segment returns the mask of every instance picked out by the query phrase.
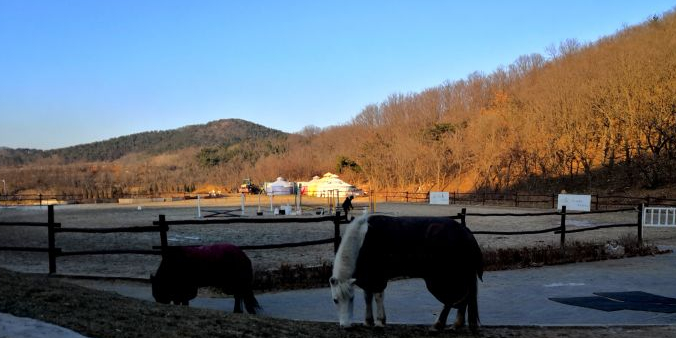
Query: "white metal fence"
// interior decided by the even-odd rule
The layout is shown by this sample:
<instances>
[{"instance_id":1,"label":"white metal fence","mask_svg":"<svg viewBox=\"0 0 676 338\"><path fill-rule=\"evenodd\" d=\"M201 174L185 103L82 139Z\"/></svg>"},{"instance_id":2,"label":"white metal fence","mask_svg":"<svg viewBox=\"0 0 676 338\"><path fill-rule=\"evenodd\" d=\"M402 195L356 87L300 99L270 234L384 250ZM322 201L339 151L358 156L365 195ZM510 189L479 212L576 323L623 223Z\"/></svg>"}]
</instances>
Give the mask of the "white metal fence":
<instances>
[{"instance_id":1,"label":"white metal fence","mask_svg":"<svg viewBox=\"0 0 676 338\"><path fill-rule=\"evenodd\" d=\"M643 218L642 222L643 226L650 226L663 227L672 226L676 227L676 207L644 207L643 212Z\"/></svg>"}]
</instances>

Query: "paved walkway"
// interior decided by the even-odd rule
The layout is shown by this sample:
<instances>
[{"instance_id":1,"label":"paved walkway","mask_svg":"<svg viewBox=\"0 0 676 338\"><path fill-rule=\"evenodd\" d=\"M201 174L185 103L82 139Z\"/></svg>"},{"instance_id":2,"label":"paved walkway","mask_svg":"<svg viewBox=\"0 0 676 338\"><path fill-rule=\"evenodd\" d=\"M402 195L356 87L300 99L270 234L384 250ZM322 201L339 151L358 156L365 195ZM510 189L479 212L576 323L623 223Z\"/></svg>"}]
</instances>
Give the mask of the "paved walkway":
<instances>
[{"instance_id":1,"label":"paved walkway","mask_svg":"<svg viewBox=\"0 0 676 338\"><path fill-rule=\"evenodd\" d=\"M56 338L87 338L74 331L55 325L31 318L21 317L17 317L10 314L0 313L0 338Z\"/></svg>"},{"instance_id":2,"label":"paved walkway","mask_svg":"<svg viewBox=\"0 0 676 338\"><path fill-rule=\"evenodd\" d=\"M676 314L625 310L609 312L562 304L548 299L554 297L588 297L597 292L615 292L640 291L676 299L676 253L654 256L506 271L486 272L479 288L479 306L482 325L641 325L676 324ZM267 316L297 320L335 322L337 318L328 287L318 289L259 294L257 298ZM384 299L389 323L431 324L442 306L426 291L423 280L403 280L389 283ZM96 288L114 291L126 296L152 300L150 289L147 285L131 286L97 282ZM208 298L198 298L190 302L192 306L231 311L233 307L232 299ZM355 322L363 321L362 291L358 289L355 301Z\"/></svg>"}]
</instances>

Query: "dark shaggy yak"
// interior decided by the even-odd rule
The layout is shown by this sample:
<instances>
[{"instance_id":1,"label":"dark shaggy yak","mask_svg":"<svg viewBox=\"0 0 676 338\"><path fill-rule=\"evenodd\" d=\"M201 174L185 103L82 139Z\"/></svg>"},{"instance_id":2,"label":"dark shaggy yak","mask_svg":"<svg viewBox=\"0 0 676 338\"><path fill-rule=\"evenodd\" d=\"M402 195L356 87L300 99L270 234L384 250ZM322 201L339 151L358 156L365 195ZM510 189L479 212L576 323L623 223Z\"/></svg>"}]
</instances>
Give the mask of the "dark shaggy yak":
<instances>
[{"instance_id":1,"label":"dark shaggy yak","mask_svg":"<svg viewBox=\"0 0 676 338\"><path fill-rule=\"evenodd\" d=\"M169 303L188 305L189 301L195 298L199 287L210 286L216 287L235 298L234 312L242 313L242 301L248 313L255 314L259 306L252 291L253 273L251 261L239 247L231 244L225 243L205 246L168 247L155 275L151 275L152 289L153 296L157 302L168 304Z\"/></svg>"},{"instance_id":2,"label":"dark shaggy yak","mask_svg":"<svg viewBox=\"0 0 676 338\"><path fill-rule=\"evenodd\" d=\"M338 308L340 325L346 327L351 325L354 291L354 284L363 289L366 300L365 323L369 325L384 326L386 321L383 303L383 293L389 279L399 277L423 278L429 291L443 304L443 308L432 329L439 330L444 328L450 308L458 308L455 327L464 325L466 309L471 330L476 331L479 324L477 278L481 279L483 272L483 262L481 250L473 235L467 227L448 217L393 217L381 215L366 215L355 219L346 229L337 253L330 282L333 299ZM371 302L375 298L377 307L377 316L374 320Z\"/></svg>"}]
</instances>

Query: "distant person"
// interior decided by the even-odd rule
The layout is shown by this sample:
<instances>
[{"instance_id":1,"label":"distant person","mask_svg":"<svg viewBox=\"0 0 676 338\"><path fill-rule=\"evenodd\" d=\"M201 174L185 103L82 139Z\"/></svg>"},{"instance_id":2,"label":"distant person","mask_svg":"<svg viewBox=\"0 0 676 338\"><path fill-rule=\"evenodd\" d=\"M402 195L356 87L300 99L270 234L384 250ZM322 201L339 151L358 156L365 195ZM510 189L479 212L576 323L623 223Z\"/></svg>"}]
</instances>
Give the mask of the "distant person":
<instances>
[{"instance_id":1,"label":"distant person","mask_svg":"<svg viewBox=\"0 0 676 338\"><path fill-rule=\"evenodd\" d=\"M352 204L352 200L354 197L352 196L348 196L350 197L346 197L345 201L342 203L342 207L344 211L345 215L345 219L348 221L350 221L349 217L348 216L350 210L354 208Z\"/></svg>"}]
</instances>

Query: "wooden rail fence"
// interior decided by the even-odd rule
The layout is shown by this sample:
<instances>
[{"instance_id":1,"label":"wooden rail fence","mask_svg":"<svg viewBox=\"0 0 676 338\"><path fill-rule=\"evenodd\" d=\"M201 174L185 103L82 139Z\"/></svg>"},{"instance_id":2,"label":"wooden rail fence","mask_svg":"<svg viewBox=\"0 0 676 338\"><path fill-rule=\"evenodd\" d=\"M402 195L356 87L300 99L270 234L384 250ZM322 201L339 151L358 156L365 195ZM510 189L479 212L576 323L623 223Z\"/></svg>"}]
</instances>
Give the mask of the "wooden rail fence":
<instances>
[{"instance_id":1,"label":"wooden rail fence","mask_svg":"<svg viewBox=\"0 0 676 338\"><path fill-rule=\"evenodd\" d=\"M449 192L449 204L466 204L499 205L519 207L537 207L556 208L556 202L559 194L528 194L515 192L505 193L473 192L469 193ZM607 195L591 194L592 200L592 210L598 210L615 208L632 207L638 204L653 205L669 205L676 206L676 199L650 196L641 197L633 196ZM372 191L368 194L379 201L390 202L423 203L429 203L429 192L412 192Z\"/></svg>"},{"instance_id":2,"label":"wooden rail fence","mask_svg":"<svg viewBox=\"0 0 676 338\"><path fill-rule=\"evenodd\" d=\"M215 219L181 220L167 221L165 215L159 215L159 220L152 223L160 229L161 248L167 247L167 232L172 225L196 225L241 223L248 224L290 223L312 223L332 221L334 224L334 232L333 237L319 240L301 242L259 245L241 246L239 247L244 250L257 250L285 248L334 243L334 253L340 243L340 225L343 221L340 216L340 211L336 211L335 215L316 217L290 217L268 218L237 218Z\"/></svg>"},{"instance_id":3,"label":"wooden rail fence","mask_svg":"<svg viewBox=\"0 0 676 338\"><path fill-rule=\"evenodd\" d=\"M547 194L537 194L513 192L471 192L463 193L457 192L449 192L449 204L466 204L499 205L519 207L556 207L557 193ZM12 195L0 195L0 205L11 205L34 204L42 205L51 203L55 201L68 203L97 202L117 203L119 198L150 198L160 196L156 194L121 194L113 198L86 198L82 195L74 194L46 195L40 194L16 194ZM663 197L649 196L632 196L592 194L592 199L591 203L594 210L600 210L621 207L634 206L638 204L644 204L648 206L657 205L676 206L676 199ZM389 191L370 191L369 196L379 201L390 202L423 203L429 203L429 192ZM197 198L195 196L183 195L183 199Z\"/></svg>"},{"instance_id":4,"label":"wooden rail fence","mask_svg":"<svg viewBox=\"0 0 676 338\"><path fill-rule=\"evenodd\" d=\"M532 217L537 216L560 215L560 226L538 230L524 231L473 231L474 234L501 235L517 235L540 234L548 233L552 232L560 235L560 244L561 250L565 250L565 239L567 233L576 233L610 228L629 227L636 227L638 244L640 247L643 243L643 236L642 215L643 205L639 205L638 208L631 208L612 210L581 212L566 212L566 206L562 206L562 211L538 213L467 213L464 207L461 213L464 217L470 216L483 217L495 216L500 217ZM579 215L622 212L627 211L638 211L637 219L637 223L614 224L610 224L571 230L566 229L566 215Z\"/></svg>"},{"instance_id":5,"label":"wooden rail fence","mask_svg":"<svg viewBox=\"0 0 676 338\"><path fill-rule=\"evenodd\" d=\"M206 219L192 220L166 220L165 215L159 215L158 221L154 221L152 226L121 227L109 228L63 228L60 223L54 222L54 205L49 205L48 210L48 217L47 222L0 222L0 226L10 226L47 227L48 233L48 247L0 247L0 251L47 252L49 257L49 274L56 274L56 258L65 256L121 254L160 255L168 248L167 233L173 225L194 225L247 223L251 224L260 223L301 223L324 222L330 221L334 223L334 230L333 237L317 240L301 242L258 245L240 246L245 250L259 250L295 247L333 243L335 253L340 243L340 225L346 223L338 210L335 215L316 217L245 218ZM561 211L538 213L468 213L466 208L462 208L462 212L455 216L449 216L466 224L466 217L528 217L554 215L560 215L560 226L543 229L527 231L473 231L474 234L495 235L525 235L551 233L560 235L560 247L564 251L566 234L610 228L625 227L636 227L639 246L643 243L642 210L642 205L637 208L631 208L614 210L583 212L567 212L564 205ZM145 232L159 232L161 245L150 249L93 250L75 251L64 251L56 246L56 233L118 233L120 232L140 233ZM571 230L566 228L566 215L576 215L632 211L638 211L637 222L625 224L610 224Z\"/></svg>"},{"instance_id":6,"label":"wooden rail fence","mask_svg":"<svg viewBox=\"0 0 676 338\"><path fill-rule=\"evenodd\" d=\"M217 219L181 220L167 221L165 215L159 215L159 220L153 222L152 226L121 227L105 228L63 228L60 223L54 222L54 205L48 205L48 222L0 222L0 226L16 226L23 227L27 226L46 227L48 235L48 247L12 247L0 246L0 251L47 252L49 263L49 274L55 274L57 269L56 264L56 258L68 256L122 254L157 255L162 255L168 246L167 233L172 225L192 225L215 224L248 223L307 223L333 221L334 225L333 237L317 240L291 243L239 246L244 250L256 250L298 247L333 243L336 252L340 241L340 224L345 222L338 210L334 216L282 218L239 218ZM56 247L56 233L87 233L91 234L126 233L142 233L144 232L159 233L161 246L150 249L120 249L98 250L65 251L61 248Z\"/></svg>"}]
</instances>

